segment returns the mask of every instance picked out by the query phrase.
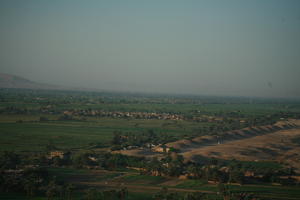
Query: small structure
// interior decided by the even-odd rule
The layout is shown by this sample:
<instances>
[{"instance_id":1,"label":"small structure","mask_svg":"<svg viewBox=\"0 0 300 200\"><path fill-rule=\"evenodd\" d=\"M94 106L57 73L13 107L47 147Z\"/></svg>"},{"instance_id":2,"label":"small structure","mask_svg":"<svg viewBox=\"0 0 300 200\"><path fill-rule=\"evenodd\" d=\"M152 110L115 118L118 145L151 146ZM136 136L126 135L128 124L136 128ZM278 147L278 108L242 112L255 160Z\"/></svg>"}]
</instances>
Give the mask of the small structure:
<instances>
[{"instance_id":1,"label":"small structure","mask_svg":"<svg viewBox=\"0 0 300 200\"><path fill-rule=\"evenodd\" d=\"M88 159L94 162L97 162L99 160L95 157L91 156L87 157L90 158Z\"/></svg>"},{"instance_id":2,"label":"small structure","mask_svg":"<svg viewBox=\"0 0 300 200\"><path fill-rule=\"evenodd\" d=\"M256 174L252 171L246 171L244 174L245 177L254 177L255 175Z\"/></svg>"},{"instance_id":3,"label":"small structure","mask_svg":"<svg viewBox=\"0 0 300 200\"><path fill-rule=\"evenodd\" d=\"M188 174L184 174L182 175L181 175L177 178L180 180L187 180L188 178Z\"/></svg>"},{"instance_id":4,"label":"small structure","mask_svg":"<svg viewBox=\"0 0 300 200\"><path fill-rule=\"evenodd\" d=\"M54 152L50 152L50 154L48 158L51 159L55 158L53 157L58 157L62 159L67 155L63 152L61 151L52 151Z\"/></svg>"},{"instance_id":5,"label":"small structure","mask_svg":"<svg viewBox=\"0 0 300 200\"><path fill-rule=\"evenodd\" d=\"M154 146L156 147L152 148L154 152L167 153L169 152L170 148L165 145L157 145L159 146Z\"/></svg>"}]
</instances>

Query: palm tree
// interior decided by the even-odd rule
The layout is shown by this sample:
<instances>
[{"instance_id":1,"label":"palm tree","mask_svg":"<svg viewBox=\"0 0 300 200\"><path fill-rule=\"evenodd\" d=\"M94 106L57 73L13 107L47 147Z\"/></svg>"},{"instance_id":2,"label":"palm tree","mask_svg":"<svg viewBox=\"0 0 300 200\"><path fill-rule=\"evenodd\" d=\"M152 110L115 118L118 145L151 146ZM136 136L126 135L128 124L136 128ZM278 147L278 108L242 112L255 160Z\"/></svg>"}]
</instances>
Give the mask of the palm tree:
<instances>
[{"instance_id":1,"label":"palm tree","mask_svg":"<svg viewBox=\"0 0 300 200\"><path fill-rule=\"evenodd\" d=\"M57 186L55 182L56 181L51 181L48 186L47 189L46 193L47 199L48 200L50 200L54 198L57 194Z\"/></svg>"},{"instance_id":2,"label":"palm tree","mask_svg":"<svg viewBox=\"0 0 300 200\"><path fill-rule=\"evenodd\" d=\"M220 184L218 186L218 193L223 196L223 199L225 200L229 200L231 195L231 193L229 189L228 185Z\"/></svg>"},{"instance_id":3,"label":"palm tree","mask_svg":"<svg viewBox=\"0 0 300 200\"><path fill-rule=\"evenodd\" d=\"M197 192L193 193L188 193L184 196L183 200L200 200L204 199L204 194L200 192Z\"/></svg>"},{"instance_id":4,"label":"palm tree","mask_svg":"<svg viewBox=\"0 0 300 200\"><path fill-rule=\"evenodd\" d=\"M197 178L197 167L193 164L192 164L187 167L187 171L188 175L193 177Z\"/></svg>"},{"instance_id":5,"label":"palm tree","mask_svg":"<svg viewBox=\"0 0 300 200\"><path fill-rule=\"evenodd\" d=\"M34 180L30 179L29 179L25 182L24 187L25 191L26 189L27 196L32 197L33 197L34 194L36 190L36 185Z\"/></svg>"},{"instance_id":6,"label":"palm tree","mask_svg":"<svg viewBox=\"0 0 300 200\"><path fill-rule=\"evenodd\" d=\"M120 200L124 200L128 195L128 191L127 188L122 188L118 193L118 197Z\"/></svg>"},{"instance_id":7,"label":"palm tree","mask_svg":"<svg viewBox=\"0 0 300 200\"><path fill-rule=\"evenodd\" d=\"M72 193L74 189L75 188L73 184L68 184L66 187L66 198L67 200L71 200L72 198Z\"/></svg>"},{"instance_id":8,"label":"palm tree","mask_svg":"<svg viewBox=\"0 0 300 200\"><path fill-rule=\"evenodd\" d=\"M93 188L89 188L86 192L86 199L89 200L95 200L96 198L96 190Z\"/></svg>"}]
</instances>

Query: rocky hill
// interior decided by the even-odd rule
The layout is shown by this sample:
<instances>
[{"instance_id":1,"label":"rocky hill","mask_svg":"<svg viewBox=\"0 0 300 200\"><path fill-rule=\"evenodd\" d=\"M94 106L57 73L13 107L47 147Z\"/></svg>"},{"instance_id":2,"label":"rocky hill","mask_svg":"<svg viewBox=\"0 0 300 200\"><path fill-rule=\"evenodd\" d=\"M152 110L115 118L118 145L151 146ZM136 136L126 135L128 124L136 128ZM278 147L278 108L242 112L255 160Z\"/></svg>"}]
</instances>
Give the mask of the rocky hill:
<instances>
[{"instance_id":1,"label":"rocky hill","mask_svg":"<svg viewBox=\"0 0 300 200\"><path fill-rule=\"evenodd\" d=\"M18 76L2 73L0 73L0 88L13 88L32 89L48 89L52 90L59 89L63 89L62 87L53 85L40 83L29 80Z\"/></svg>"}]
</instances>

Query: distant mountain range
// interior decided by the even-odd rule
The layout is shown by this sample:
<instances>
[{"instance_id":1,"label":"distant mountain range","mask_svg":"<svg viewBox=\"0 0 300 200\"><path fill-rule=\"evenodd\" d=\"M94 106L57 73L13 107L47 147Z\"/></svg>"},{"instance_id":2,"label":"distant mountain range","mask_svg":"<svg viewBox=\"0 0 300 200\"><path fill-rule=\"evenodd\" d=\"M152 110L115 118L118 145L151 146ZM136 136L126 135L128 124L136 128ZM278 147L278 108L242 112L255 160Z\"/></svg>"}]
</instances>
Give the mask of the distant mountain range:
<instances>
[{"instance_id":1,"label":"distant mountain range","mask_svg":"<svg viewBox=\"0 0 300 200\"><path fill-rule=\"evenodd\" d=\"M0 88L13 88L32 89L36 89L55 90L59 90L68 89L68 88L60 86L53 85L40 83L29 80L22 77L17 76L3 73L0 73Z\"/></svg>"}]
</instances>

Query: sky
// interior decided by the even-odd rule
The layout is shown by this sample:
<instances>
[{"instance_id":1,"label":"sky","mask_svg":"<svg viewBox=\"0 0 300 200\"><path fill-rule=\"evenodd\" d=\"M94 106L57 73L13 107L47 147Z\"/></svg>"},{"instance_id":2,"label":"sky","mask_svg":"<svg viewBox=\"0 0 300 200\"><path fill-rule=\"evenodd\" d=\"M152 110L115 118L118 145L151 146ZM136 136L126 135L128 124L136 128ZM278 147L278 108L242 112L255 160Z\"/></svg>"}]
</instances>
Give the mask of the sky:
<instances>
[{"instance_id":1,"label":"sky","mask_svg":"<svg viewBox=\"0 0 300 200\"><path fill-rule=\"evenodd\" d=\"M0 0L0 72L17 75L38 82L74 87L94 88L101 90L127 91L134 92L187 94L206 95L275 97L300 98L300 0L217 0L134 0L87 0L83 1L71 0Z\"/></svg>"}]
</instances>

